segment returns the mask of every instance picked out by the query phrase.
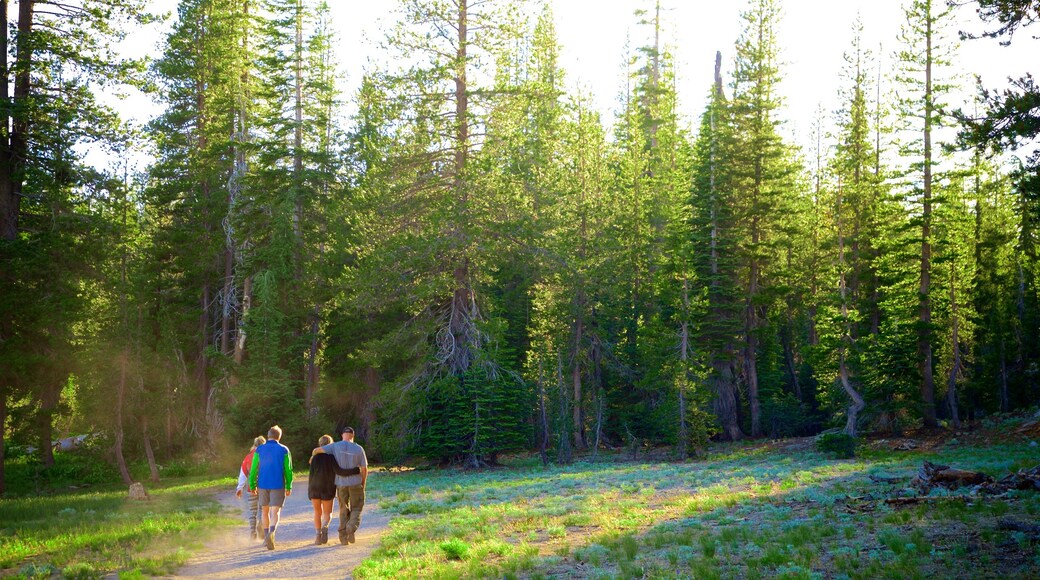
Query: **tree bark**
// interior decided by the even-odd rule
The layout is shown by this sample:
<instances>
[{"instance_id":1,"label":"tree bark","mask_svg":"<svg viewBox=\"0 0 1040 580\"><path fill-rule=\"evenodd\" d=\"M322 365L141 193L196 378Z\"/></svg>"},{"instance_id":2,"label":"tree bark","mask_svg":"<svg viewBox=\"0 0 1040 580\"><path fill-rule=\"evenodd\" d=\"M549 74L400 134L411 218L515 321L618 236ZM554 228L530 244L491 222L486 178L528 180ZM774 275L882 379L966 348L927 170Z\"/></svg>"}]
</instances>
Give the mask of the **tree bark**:
<instances>
[{"instance_id":1,"label":"tree bark","mask_svg":"<svg viewBox=\"0 0 1040 580\"><path fill-rule=\"evenodd\" d=\"M318 388L320 372L317 357L320 347L319 323L320 319L320 307L315 305L311 314L310 329L311 338L307 357L305 383L305 395L304 406L305 412L309 417L318 410L314 405L314 401Z\"/></svg>"},{"instance_id":2,"label":"tree bark","mask_svg":"<svg viewBox=\"0 0 1040 580\"><path fill-rule=\"evenodd\" d=\"M541 359L538 360L538 389L539 411L539 439L538 444L540 457L544 468L549 464L547 451L548 447L549 431L546 404L545 381L543 363Z\"/></svg>"},{"instance_id":3,"label":"tree bark","mask_svg":"<svg viewBox=\"0 0 1040 580\"><path fill-rule=\"evenodd\" d=\"M0 384L0 497L2 497L6 490L5 467L5 440L8 397L6 387Z\"/></svg>"},{"instance_id":4,"label":"tree bark","mask_svg":"<svg viewBox=\"0 0 1040 580\"><path fill-rule=\"evenodd\" d=\"M947 387L947 402L949 406L951 415L951 422L954 428L959 429L961 425L958 409L956 390L956 383L962 364L959 340L959 317L956 293L956 261L950 261L950 288L949 292L952 321L952 327L951 332L952 360Z\"/></svg>"},{"instance_id":5,"label":"tree bark","mask_svg":"<svg viewBox=\"0 0 1040 580\"><path fill-rule=\"evenodd\" d=\"M583 307L580 303L581 299L581 293L579 290L579 310L575 326L575 335L572 372L573 398L572 414L574 447L579 450L585 448L585 441L583 407L583 391L580 356L581 344L583 337L584 326Z\"/></svg>"},{"instance_id":6,"label":"tree bark","mask_svg":"<svg viewBox=\"0 0 1040 580\"><path fill-rule=\"evenodd\" d=\"M680 360L679 371L681 375L678 382L679 426L679 444L678 455L681 460L685 460L689 455L689 428L687 420L686 390L689 374L689 325L687 320L683 320L680 326ZM684 313L688 312L689 306L689 281L684 276L683 283L683 297Z\"/></svg>"},{"instance_id":7,"label":"tree bark","mask_svg":"<svg viewBox=\"0 0 1040 580\"><path fill-rule=\"evenodd\" d=\"M738 441L744 438L737 416L737 399L736 382L731 361L720 359L712 360L713 371L711 381L713 392L717 394L714 403L715 410L720 420L723 432L730 441Z\"/></svg>"},{"instance_id":8,"label":"tree bark","mask_svg":"<svg viewBox=\"0 0 1040 580\"><path fill-rule=\"evenodd\" d=\"M839 181L837 204L837 224L839 259L839 295L841 303L840 308L842 319L842 334L838 348L839 364L839 379L844 390L849 397L851 402L847 410L847 419L844 432L853 437L857 437L857 427L858 415L865 407L865 402L862 396L853 386L847 364L847 349L855 344L852 334L852 322L849 317L848 304L848 296L849 292L846 281L846 274L845 241L843 223L844 192Z\"/></svg>"},{"instance_id":9,"label":"tree bark","mask_svg":"<svg viewBox=\"0 0 1040 580\"><path fill-rule=\"evenodd\" d=\"M462 254L454 257L456 261L453 270L454 287L449 324L449 332L454 339L450 359L452 371L461 378L469 369L475 355L473 351L474 331L472 327L476 311L470 279L466 229L468 225L468 189L466 176L469 141L467 70L468 50L468 0L459 0L457 14L457 45L455 79L455 121L456 127L454 156L455 234Z\"/></svg>"},{"instance_id":10,"label":"tree bark","mask_svg":"<svg viewBox=\"0 0 1040 580\"><path fill-rule=\"evenodd\" d=\"M930 279L931 275L931 246L930 242L932 211L932 154L931 133L933 109L932 78L932 21L929 3L926 15L926 45L924 119L924 162L922 232L920 271L919 306L919 365L921 376L922 413L925 427L934 429L938 425L936 415L934 396L933 357L931 323Z\"/></svg>"},{"instance_id":11,"label":"tree bark","mask_svg":"<svg viewBox=\"0 0 1040 580\"><path fill-rule=\"evenodd\" d=\"M0 239L12 241L17 239L24 165L27 157L28 132L30 127L28 117L21 109L31 92L32 48L29 38L33 31L33 20L35 5L34 0L19 1L18 32L15 49L14 84L14 99L7 111L18 112L2 119L3 140L0 144ZM9 99L9 72L6 56L9 52L8 25L7 21L8 1L3 0L0 8L3 12L2 23L2 43L5 55L0 84L0 97L6 103ZM10 118L10 135L6 134Z\"/></svg>"},{"instance_id":12,"label":"tree bark","mask_svg":"<svg viewBox=\"0 0 1040 580\"><path fill-rule=\"evenodd\" d=\"M149 467L150 477L150 481L159 483L160 477L148 429L148 419L147 414L141 414L141 429L144 448Z\"/></svg>"},{"instance_id":13,"label":"tree bark","mask_svg":"<svg viewBox=\"0 0 1040 580\"><path fill-rule=\"evenodd\" d=\"M118 468L125 484L130 486L133 482L128 470L123 451L124 432L123 419L123 414L126 388L127 360L128 355L125 348L120 356L120 372L117 387L117 391L115 415L115 431L114 452Z\"/></svg>"}]
</instances>

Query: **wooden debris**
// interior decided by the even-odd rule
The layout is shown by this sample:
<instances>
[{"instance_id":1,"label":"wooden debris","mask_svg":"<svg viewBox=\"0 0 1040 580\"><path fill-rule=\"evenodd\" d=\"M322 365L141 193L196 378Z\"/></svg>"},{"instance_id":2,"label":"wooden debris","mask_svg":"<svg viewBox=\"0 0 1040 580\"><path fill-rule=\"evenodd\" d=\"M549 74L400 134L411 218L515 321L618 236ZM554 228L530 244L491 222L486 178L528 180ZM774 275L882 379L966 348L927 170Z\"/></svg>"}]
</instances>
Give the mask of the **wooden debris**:
<instances>
[{"instance_id":1,"label":"wooden debris","mask_svg":"<svg viewBox=\"0 0 1040 580\"><path fill-rule=\"evenodd\" d=\"M1040 465L1028 470L1021 470L1016 473L1008 475L995 482L980 486L979 491L988 494L1001 494L1013 489L1020 490L1027 490L1040 491Z\"/></svg>"},{"instance_id":2,"label":"wooden debris","mask_svg":"<svg viewBox=\"0 0 1040 580\"><path fill-rule=\"evenodd\" d=\"M965 501L968 499L963 496L912 496L906 497L889 498L884 500L885 504L897 506L913 505L930 502L951 501Z\"/></svg>"},{"instance_id":3,"label":"wooden debris","mask_svg":"<svg viewBox=\"0 0 1040 580\"><path fill-rule=\"evenodd\" d=\"M916 441L907 439L901 441L894 446L893 445L893 450L900 451L906 451L913 450L918 448L918 444Z\"/></svg>"},{"instance_id":4,"label":"wooden debris","mask_svg":"<svg viewBox=\"0 0 1040 580\"><path fill-rule=\"evenodd\" d=\"M993 478L981 472L975 472L952 468L948 466L935 464L925 461L915 478L911 481L911 485L919 490L926 492L937 486L949 489L955 489L969 485L978 485L993 482Z\"/></svg>"},{"instance_id":5,"label":"wooden debris","mask_svg":"<svg viewBox=\"0 0 1040 580\"><path fill-rule=\"evenodd\" d=\"M903 482L905 478L901 477L897 477L874 475L872 474L868 476L870 480L876 483L893 484L897 484Z\"/></svg>"},{"instance_id":6,"label":"wooden debris","mask_svg":"<svg viewBox=\"0 0 1040 580\"><path fill-rule=\"evenodd\" d=\"M952 468L948 466L935 464L926 461L910 484L924 495L936 487L940 487L951 490L973 485L972 493L979 493L991 495L999 495L1012 490L1027 490L1040 491L1040 465L1028 470L1023 470L1006 476L997 481L985 473Z\"/></svg>"},{"instance_id":7,"label":"wooden debris","mask_svg":"<svg viewBox=\"0 0 1040 580\"><path fill-rule=\"evenodd\" d=\"M1036 538L1040 537L1040 525L1033 524L1016 520L1012 518L1001 518L997 524L997 530L1017 531L1029 534Z\"/></svg>"}]
</instances>

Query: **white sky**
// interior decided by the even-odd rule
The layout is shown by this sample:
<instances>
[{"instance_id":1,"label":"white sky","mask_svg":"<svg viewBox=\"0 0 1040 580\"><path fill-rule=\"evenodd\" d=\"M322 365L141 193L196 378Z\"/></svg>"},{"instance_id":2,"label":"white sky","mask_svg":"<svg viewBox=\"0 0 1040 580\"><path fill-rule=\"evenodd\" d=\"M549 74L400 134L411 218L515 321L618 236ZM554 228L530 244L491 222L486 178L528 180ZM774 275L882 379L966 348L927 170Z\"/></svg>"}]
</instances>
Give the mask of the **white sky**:
<instances>
[{"instance_id":1,"label":"white sky","mask_svg":"<svg viewBox=\"0 0 1040 580\"><path fill-rule=\"evenodd\" d=\"M818 106L829 112L834 109L843 61L842 53L849 48L853 20L860 14L864 25L864 47L872 48L890 70L900 27L904 21L902 0L782 0L784 16L779 33L784 80L782 91L787 97L787 132L801 139L808 134ZM635 9L651 7L653 0L548 0L555 14L568 85L590 91L606 123L611 121L624 80L625 43L630 36L632 46L644 45L648 29L636 25ZM665 41L677 59L680 100L691 125L696 127L713 74L715 51L722 50L724 75L732 69L733 49L741 28L740 12L746 5L745 0L664 0ZM345 75L344 97L349 103L366 67L384 60L377 47L394 20L397 0L328 0L338 38L337 55ZM1018 34L1009 48L990 40L963 41L960 61L966 75L979 74L988 87L1004 86L1007 76L1019 77L1030 70L1040 49L1040 41L1033 39L1040 31L1029 29ZM160 30L141 30L127 41L134 53L155 52ZM155 111L142 99L131 99L120 105L125 114L144 118ZM983 29L970 7L960 12L964 26L976 31ZM153 0L154 10L175 12L176 0ZM970 80L965 81L966 88L973 91Z\"/></svg>"}]
</instances>

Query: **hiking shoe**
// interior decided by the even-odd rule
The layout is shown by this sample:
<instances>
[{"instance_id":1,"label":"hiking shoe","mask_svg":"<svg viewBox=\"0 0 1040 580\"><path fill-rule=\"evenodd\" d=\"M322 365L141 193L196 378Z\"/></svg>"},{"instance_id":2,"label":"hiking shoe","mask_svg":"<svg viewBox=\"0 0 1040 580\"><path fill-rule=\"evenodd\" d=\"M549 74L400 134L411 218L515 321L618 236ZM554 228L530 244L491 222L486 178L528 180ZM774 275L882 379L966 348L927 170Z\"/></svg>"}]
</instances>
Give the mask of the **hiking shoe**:
<instances>
[{"instance_id":1,"label":"hiking shoe","mask_svg":"<svg viewBox=\"0 0 1040 580\"><path fill-rule=\"evenodd\" d=\"M349 542L347 535L345 533L341 533L339 536L339 540L342 545L346 545L350 543Z\"/></svg>"},{"instance_id":2,"label":"hiking shoe","mask_svg":"<svg viewBox=\"0 0 1040 580\"><path fill-rule=\"evenodd\" d=\"M355 533L353 532L349 532L346 536L347 541L351 544L355 543Z\"/></svg>"},{"instance_id":3,"label":"hiking shoe","mask_svg":"<svg viewBox=\"0 0 1040 580\"><path fill-rule=\"evenodd\" d=\"M251 532L251 539L255 540L258 538L258 534L256 530L254 528Z\"/></svg>"},{"instance_id":4,"label":"hiking shoe","mask_svg":"<svg viewBox=\"0 0 1040 580\"><path fill-rule=\"evenodd\" d=\"M274 537L274 533L267 533L264 539L265 545L268 550L274 550L275 548Z\"/></svg>"},{"instance_id":5,"label":"hiking shoe","mask_svg":"<svg viewBox=\"0 0 1040 580\"><path fill-rule=\"evenodd\" d=\"M320 544L328 544L328 526L321 528L320 533Z\"/></svg>"},{"instance_id":6,"label":"hiking shoe","mask_svg":"<svg viewBox=\"0 0 1040 580\"><path fill-rule=\"evenodd\" d=\"M320 530L316 532L316 535L314 543L316 545L321 545L322 541L322 534Z\"/></svg>"}]
</instances>

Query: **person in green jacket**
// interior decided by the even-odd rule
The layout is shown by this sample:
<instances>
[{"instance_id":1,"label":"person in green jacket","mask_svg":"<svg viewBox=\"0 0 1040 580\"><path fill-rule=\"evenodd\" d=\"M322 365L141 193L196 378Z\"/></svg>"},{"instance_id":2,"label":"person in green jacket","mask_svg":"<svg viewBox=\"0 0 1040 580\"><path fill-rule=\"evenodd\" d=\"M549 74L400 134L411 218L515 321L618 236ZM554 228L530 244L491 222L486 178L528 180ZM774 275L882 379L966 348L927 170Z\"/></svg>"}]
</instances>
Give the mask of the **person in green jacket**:
<instances>
[{"instance_id":1,"label":"person in green jacket","mask_svg":"<svg viewBox=\"0 0 1040 580\"><path fill-rule=\"evenodd\" d=\"M249 493L258 494L265 534L264 541L268 550L275 549L275 538L280 512L286 498L291 495L293 474L291 453L288 448L280 443L282 429L276 425L269 429L267 442L256 449L249 475Z\"/></svg>"}]
</instances>

